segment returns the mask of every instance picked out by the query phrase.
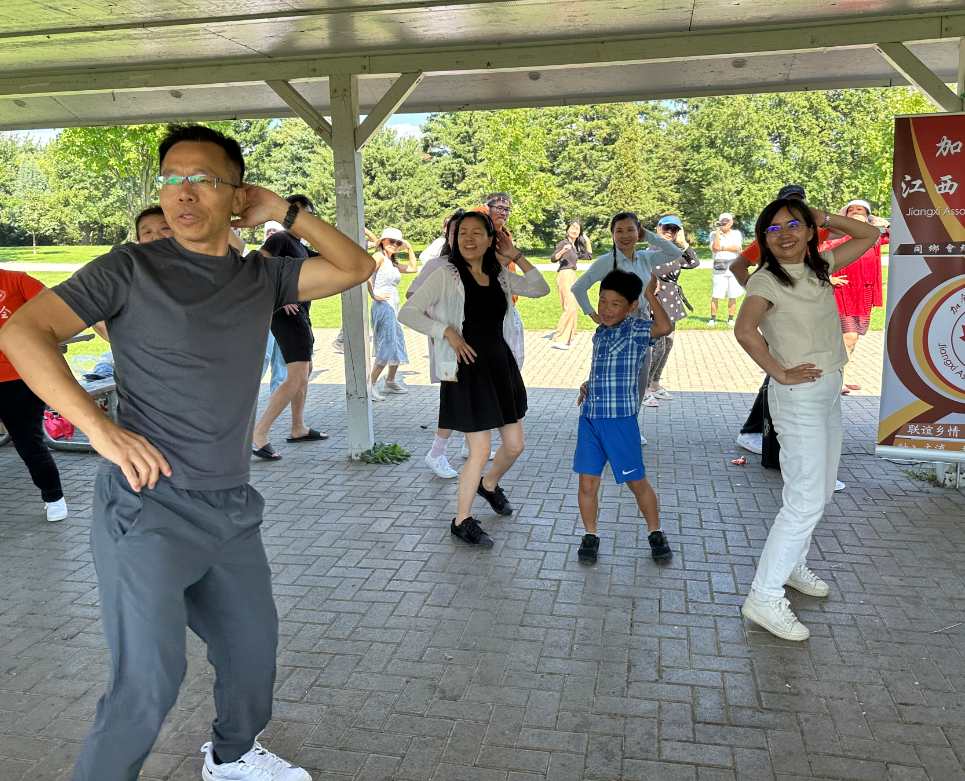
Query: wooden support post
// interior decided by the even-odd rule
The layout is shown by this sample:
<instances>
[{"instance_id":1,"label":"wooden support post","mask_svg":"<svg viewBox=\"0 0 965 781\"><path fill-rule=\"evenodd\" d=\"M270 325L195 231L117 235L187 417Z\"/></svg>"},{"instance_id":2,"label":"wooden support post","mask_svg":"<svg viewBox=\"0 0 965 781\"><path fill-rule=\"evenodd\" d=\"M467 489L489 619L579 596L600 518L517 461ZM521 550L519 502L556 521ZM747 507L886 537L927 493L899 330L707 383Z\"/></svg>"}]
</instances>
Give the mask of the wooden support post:
<instances>
[{"instance_id":1,"label":"wooden support post","mask_svg":"<svg viewBox=\"0 0 965 781\"><path fill-rule=\"evenodd\" d=\"M360 155L356 148L355 135L359 122L357 79L356 75L334 74L328 79L331 90L332 142L334 161L337 227L365 247L362 171ZM374 445L374 433L369 385L370 369L368 353L369 338L367 289L364 284L342 293L342 321L344 332L344 353L349 455L353 459Z\"/></svg>"},{"instance_id":2,"label":"wooden support post","mask_svg":"<svg viewBox=\"0 0 965 781\"><path fill-rule=\"evenodd\" d=\"M958 79L956 87L957 94L965 101L965 38L960 38L958 44Z\"/></svg>"}]
</instances>

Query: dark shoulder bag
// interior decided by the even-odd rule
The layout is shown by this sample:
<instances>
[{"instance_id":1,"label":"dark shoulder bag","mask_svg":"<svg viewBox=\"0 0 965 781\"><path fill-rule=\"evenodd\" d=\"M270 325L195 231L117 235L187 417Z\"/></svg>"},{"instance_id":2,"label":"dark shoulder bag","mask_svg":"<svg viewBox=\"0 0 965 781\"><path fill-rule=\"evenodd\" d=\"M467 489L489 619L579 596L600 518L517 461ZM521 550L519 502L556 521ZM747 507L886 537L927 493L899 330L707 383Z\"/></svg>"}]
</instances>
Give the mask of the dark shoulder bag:
<instances>
[{"instance_id":1,"label":"dark shoulder bag","mask_svg":"<svg viewBox=\"0 0 965 781\"><path fill-rule=\"evenodd\" d=\"M761 462L763 467L767 468L780 469L780 446L776 432L774 428L769 409L768 396L768 390L771 379L768 375L763 386L763 421Z\"/></svg>"}]
</instances>

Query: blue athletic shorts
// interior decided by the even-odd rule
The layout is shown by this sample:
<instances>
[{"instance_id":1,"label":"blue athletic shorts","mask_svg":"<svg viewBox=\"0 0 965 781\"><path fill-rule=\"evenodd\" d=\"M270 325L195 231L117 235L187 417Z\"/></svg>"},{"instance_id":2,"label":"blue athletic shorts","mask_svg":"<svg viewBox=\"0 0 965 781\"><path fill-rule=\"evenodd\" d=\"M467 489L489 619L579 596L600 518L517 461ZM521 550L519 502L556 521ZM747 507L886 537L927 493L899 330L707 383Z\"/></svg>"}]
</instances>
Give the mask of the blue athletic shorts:
<instances>
[{"instance_id":1,"label":"blue athletic shorts","mask_svg":"<svg viewBox=\"0 0 965 781\"><path fill-rule=\"evenodd\" d=\"M636 416L617 418L588 418L581 415L579 419L578 434L573 470L580 474L601 476L605 465L609 461L617 484L645 478L646 474L642 456L639 425Z\"/></svg>"}]
</instances>

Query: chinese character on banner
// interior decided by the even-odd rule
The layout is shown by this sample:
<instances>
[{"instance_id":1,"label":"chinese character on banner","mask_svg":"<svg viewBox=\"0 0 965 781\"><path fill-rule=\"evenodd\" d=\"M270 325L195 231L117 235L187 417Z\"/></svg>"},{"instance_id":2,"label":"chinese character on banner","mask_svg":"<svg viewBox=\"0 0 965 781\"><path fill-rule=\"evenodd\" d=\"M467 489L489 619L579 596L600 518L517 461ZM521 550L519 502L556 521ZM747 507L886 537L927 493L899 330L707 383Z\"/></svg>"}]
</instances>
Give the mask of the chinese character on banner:
<instances>
[{"instance_id":1,"label":"chinese character on banner","mask_svg":"<svg viewBox=\"0 0 965 781\"><path fill-rule=\"evenodd\" d=\"M914 250L915 254L921 254L923 251L922 245L915 245Z\"/></svg>"},{"instance_id":2,"label":"chinese character on banner","mask_svg":"<svg viewBox=\"0 0 965 781\"><path fill-rule=\"evenodd\" d=\"M939 245L935 244L933 244L928 246L928 251L934 253L939 251L940 249Z\"/></svg>"},{"instance_id":3,"label":"chinese character on banner","mask_svg":"<svg viewBox=\"0 0 965 781\"><path fill-rule=\"evenodd\" d=\"M949 436L957 438L959 433L959 429L957 425L952 425L954 426L949 426L948 431Z\"/></svg>"},{"instance_id":4,"label":"chinese character on banner","mask_svg":"<svg viewBox=\"0 0 965 781\"><path fill-rule=\"evenodd\" d=\"M930 436L933 434L933 427L930 425L925 425L922 430L923 435Z\"/></svg>"},{"instance_id":5,"label":"chinese character on banner","mask_svg":"<svg viewBox=\"0 0 965 781\"><path fill-rule=\"evenodd\" d=\"M921 185L923 184L922 179L912 180L910 175L905 174L904 180L901 184L902 192L902 197L907 197L909 194L917 192L926 192L925 188Z\"/></svg>"},{"instance_id":6,"label":"chinese character on banner","mask_svg":"<svg viewBox=\"0 0 965 781\"><path fill-rule=\"evenodd\" d=\"M940 178L940 182L936 187L936 192L942 194L954 194L958 187L958 183L953 181L951 175L947 175Z\"/></svg>"},{"instance_id":7,"label":"chinese character on banner","mask_svg":"<svg viewBox=\"0 0 965 781\"><path fill-rule=\"evenodd\" d=\"M916 435L921 433L919 425L915 424L909 424L908 431L909 435Z\"/></svg>"},{"instance_id":8,"label":"chinese character on banner","mask_svg":"<svg viewBox=\"0 0 965 781\"><path fill-rule=\"evenodd\" d=\"M935 157L953 155L962 152L962 142L960 141L952 143L946 136L943 136L942 140L937 144L938 150Z\"/></svg>"},{"instance_id":9,"label":"chinese character on banner","mask_svg":"<svg viewBox=\"0 0 965 781\"><path fill-rule=\"evenodd\" d=\"M12 311L5 307L0 307L0 320L6 320L12 315Z\"/></svg>"},{"instance_id":10,"label":"chinese character on banner","mask_svg":"<svg viewBox=\"0 0 965 781\"><path fill-rule=\"evenodd\" d=\"M943 443L939 443L936 448L938 450L945 450L945 444Z\"/></svg>"},{"instance_id":11,"label":"chinese character on banner","mask_svg":"<svg viewBox=\"0 0 965 781\"><path fill-rule=\"evenodd\" d=\"M950 310L952 314L957 314L962 305L959 304L953 304L950 306Z\"/></svg>"},{"instance_id":12,"label":"chinese character on banner","mask_svg":"<svg viewBox=\"0 0 965 781\"><path fill-rule=\"evenodd\" d=\"M955 245L951 244L946 245L946 250L950 255L955 249Z\"/></svg>"},{"instance_id":13,"label":"chinese character on banner","mask_svg":"<svg viewBox=\"0 0 965 781\"><path fill-rule=\"evenodd\" d=\"M938 425L936 430L936 434L939 436L943 436L944 434L944 426L942 425Z\"/></svg>"},{"instance_id":14,"label":"chinese character on banner","mask_svg":"<svg viewBox=\"0 0 965 781\"><path fill-rule=\"evenodd\" d=\"M959 247L959 251L965 253L965 244L963 244Z\"/></svg>"}]
</instances>

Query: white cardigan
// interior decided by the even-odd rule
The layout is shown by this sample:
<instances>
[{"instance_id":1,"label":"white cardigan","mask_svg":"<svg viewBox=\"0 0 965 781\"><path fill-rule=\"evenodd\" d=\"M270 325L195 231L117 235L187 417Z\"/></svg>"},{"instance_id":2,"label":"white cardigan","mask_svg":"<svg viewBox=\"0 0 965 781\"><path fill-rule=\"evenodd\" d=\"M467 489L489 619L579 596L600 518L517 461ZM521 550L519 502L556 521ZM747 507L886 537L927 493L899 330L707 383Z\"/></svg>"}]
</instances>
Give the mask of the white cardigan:
<instances>
[{"instance_id":1,"label":"white cardigan","mask_svg":"<svg viewBox=\"0 0 965 781\"><path fill-rule=\"evenodd\" d=\"M461 337L463 329L465 298L465 289L457 269L451 263L447 263L434 272L408 301L401 308L398 315L399 322L432 338L437 376L444 381L455 381L458 367L457 356L443 335L447 327L452 327ZM507 299L507 309L503 323L503 336L511 350L516 342L516 328L512 299L513 295L534 298L538 298L549 294L550 288L540 271L534 268L522 275L501 268L498 279ZM432 318L427 317L424 313L431 308L433 314Z\"/></svg>"}]
</instances>

